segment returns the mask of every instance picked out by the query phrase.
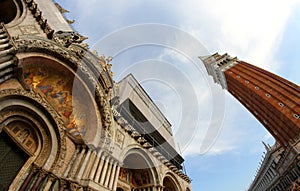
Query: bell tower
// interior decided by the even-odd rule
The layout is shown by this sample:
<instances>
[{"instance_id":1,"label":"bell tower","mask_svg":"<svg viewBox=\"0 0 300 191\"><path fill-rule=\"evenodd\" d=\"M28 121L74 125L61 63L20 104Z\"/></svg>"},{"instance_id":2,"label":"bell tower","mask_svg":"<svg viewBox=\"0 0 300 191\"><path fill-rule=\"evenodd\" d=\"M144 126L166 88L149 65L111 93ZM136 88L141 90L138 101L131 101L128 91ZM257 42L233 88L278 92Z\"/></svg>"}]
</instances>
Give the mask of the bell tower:
<instances>
[{"instance_id":1,"label":"bell tower","mask_svg":"<svg viewBox=\"0 0 300 191\"><path fill-rule=\"evenodd\" d=\"M227 54L221 55L217 53L213 55L200 58L203 62L209 75L213 77L215 83L219 84L230 93L251 112L282 146L286 147L299 139L300 131L300 87L276 75L265 70L233 57Z\"/></svg>"}]
</instances>

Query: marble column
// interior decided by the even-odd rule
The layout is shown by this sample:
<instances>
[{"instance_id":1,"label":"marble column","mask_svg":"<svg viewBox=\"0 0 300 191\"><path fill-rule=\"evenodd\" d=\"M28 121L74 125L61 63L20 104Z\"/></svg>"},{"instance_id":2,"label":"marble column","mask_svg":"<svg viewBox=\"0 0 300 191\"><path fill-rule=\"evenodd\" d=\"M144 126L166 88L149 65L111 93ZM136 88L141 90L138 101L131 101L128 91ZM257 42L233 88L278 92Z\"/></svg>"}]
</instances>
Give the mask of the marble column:
<instances>
[{"instance_id":1,"label":"marble column","mask_svg":"<svg viewBox=\"0 0 300 191\"><path fill-rule=\"evenodd\" d=\"M100 180L101 173L103 170L103 166L105 161L106 155L104 154L102 154L99 165L98 166L96 173L96 176L94 178L95 182L98 182L99 184Z\"/></svg>"},{"instance_id":2,"label":"marble column","mask_svg":"<svg viewBox=\"0 0 300 191\"><path fill-rule=\"evenodd\" d=\"M107 173L108 163L109 165L109 158L111 157L107 156L104 162L104 166L100 177L100 183L99 181L100 185L104 185L104 181Z\"/></svg>"},{"instance_id":3,"label":"marble column","mask_svg":"<svg viewBox=\"0 0 300 191\"><path fill-rule=\"evenodd\" d=\"M81 161L86 149L84 145L80 153L81 154L78 154L74 163L73 162L72 168L70 172L68 177L73 178L77 177L76 176L76 172L77 174L78 168L79 166Z\"/></svg>"},{"instance_id":4,"label":"marble column","mask_svg":"<svg viewBox=\"0 0 300 191\"><path fill-rule=\"evenodd\" d=\"M64 174L64 177L67 177L69 173L72 168L72 167L75 162L77 157L80 152L80 147L77 147L75 153L74 153L72 158Z\"/></svg>"},{"instance_id":5,"label":"marble column","mask_svg":"<svg viewBox=\"0 0 300 191\"><path fill-rule=\"evenodd\" d=\"M31 190L32 191L34 191L38 190L39 187L42 181L45 177L46 176L46 172L42 171L39 173L39 174L37 179L33 185L33 186Z\"/></svg>"},{"instance_id":6,"label":"marble column","mask_svg":"<svg viewBox=\"0 0 300 191\"><path fill-rule=\"evenodd\" d=\"M49 191L50 188L54 180L55 182L56 178L56 177L52 175L49 175L48 178L47 182L43 190L44 191Z\"/></svg>"},{"instance_id":7,"label":"marble column","mask_svg":"<svg viewBox=\"0 0 300 191\"><path fill-rule=\"evenodd\" d=\"M89 149L88 150L84 158L83 156L82 159L83 160L79 168L79 171L76 177L77 180L81 180L85 169L88 161L90 157L92 151Z\"/></svg>"},{"instance_id":8,"label":"marble column","mask_svg":"<svg viewBox=\"0 0 300 191\"><path fill-rule=\"evenodd\" d=\"M119 177L120 167L122 165L118 164L117 163L117 167L114 179L113 187L113 191L115 191L117 189L117 185Z\"/></svg>"},{"instance_id":9,"label":"marble column","mask_svg":"<svg viewBox=\"0 0 300 191\"><path fill-rule=\"evenodd\" d=\"M95 175L97 171L97 168L99 164L101 156L100 154L99 154L95 156L96 158L93 165L91 170L89 174L89 177L87 177L91 180L94 180Z\"/></svg>"},{"instance_id":10,"label":"marble column","mask_svg":"<svg viewBox=\"0 0 300 191\"><path fill-rule=\"evenodd\" d=\"M110 179L111 173L112 173L112 169L114 161L112 158L109 162L107 170L107 175L106 173L104 185L106 187L108 187Z\"/></svg>"},{"instance_id":11,"label":"marble column","mask_svg":"<svg viewBox=\"0 0 300 191\"><path fill-rule=\"evenodd\" d=\"M25 191L26 188L31 180L33 176L37 171L35 170L38 170L34 168L36 167L32 167L31 171L30 172L27 176L19 190L20 191Z\"/></svg>"},{"instance_id":12,"label":"marble column","mask_svg":"<svg viewBox=\"0 0 300 191\"><path fill-rule=\"evenodd\" d=\"M82 179L89 179L89 175L95 162L96 155L95 151L92 151L91 155L90 156L86 166L84 172L82 176Z\"/></svg>"},{"instance_id":13,"label":"marble column","mask_svg":"<svg viewBox=\"0 0 300 191\"><path fill-rule=\"evenodd\" d=\"M117 164L117 162L116 160L113 164L112 172L109 185L108 187L109 189L113 189L113 185L115 181L115 176Z\"/></svg>"}]
</instances>

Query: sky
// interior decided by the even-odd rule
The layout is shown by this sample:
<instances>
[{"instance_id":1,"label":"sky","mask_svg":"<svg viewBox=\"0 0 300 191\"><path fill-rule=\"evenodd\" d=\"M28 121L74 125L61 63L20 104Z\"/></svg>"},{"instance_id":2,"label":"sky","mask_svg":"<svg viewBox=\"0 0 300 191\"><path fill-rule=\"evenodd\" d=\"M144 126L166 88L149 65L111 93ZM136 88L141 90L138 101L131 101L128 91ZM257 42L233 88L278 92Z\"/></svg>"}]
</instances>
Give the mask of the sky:
<instances>
[{"instance_id":1,"label":"sky","mask_svg":"<svg viewBox=\"0 0 300 191\"><path fill-rule=\"evenodd\" d=\"M100 0L56 0L65 8L71 12L64 15L70 20L75 19L73 26L76 31L89 38L86 42L100 54L113 57L113 63L114 80L118 81L129 73L133 74L173 126L173 132L176 144L181 151L185 159L184 165L188 175L192 180L192 188L196 191L216 190L229 191L242 191L247 189L253 179L264 151L263 141L271 145L275 141L257 120L236 100L219 86L214 84L211 78L207 75L202 63L197 57L216 53L226 53L262 68L266 69L295 83L300 84L299 54L300 44L300 1L294 0L285 1L277 0L254 0L250 1L240 0L188 0L184 1L134 0L125 1L117 0L108 2Z\"/></svg>"}]
</instances>

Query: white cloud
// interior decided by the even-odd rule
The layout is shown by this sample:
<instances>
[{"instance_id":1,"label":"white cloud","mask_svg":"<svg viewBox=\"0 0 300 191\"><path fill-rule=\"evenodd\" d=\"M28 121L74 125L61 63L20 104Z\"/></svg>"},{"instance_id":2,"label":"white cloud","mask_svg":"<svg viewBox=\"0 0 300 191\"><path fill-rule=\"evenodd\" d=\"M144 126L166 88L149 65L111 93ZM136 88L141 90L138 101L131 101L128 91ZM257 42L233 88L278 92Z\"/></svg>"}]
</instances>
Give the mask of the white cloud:
<instances>
[{"instance_id":1,"label":"white cloud","mask_svg":"<svg viewBox=\"0 0 300 191\"><path fill-rule=\"evenodd\" d=\"M84 2L78 0L76 8L79 15L78 25L82 25L81 29L92 33L91 38L97 39L96 34L103 34L103 31L110 32L127 24L141 24L137 22L139 17L145 17L145 22L158 22L159 15L151 15L151 11L158 6L163 10L174 10L166 14L164 18L177 18L176 22L168 23L167 19L161 20L162 24L171 24L177 26L186 31L194 36L213 53L216 51L223 53L227 52L233 56L237 56L241 59L266 69L274 71L280 67L280 64L274 60L274 55L279 44L293 5L297 1L293 0L286 1L278 0L254 0L250 1L240 0L203 0L169 1L165 2L154 0L150 2L155 5L145 9L144 15L138 15L143 4L137 1L129 3L128 1L116 1L107 2L95 0ZM199 153L199 148L203 141L203 137L207 130L208 124L210 120L212 99L211 101L211 95L207 94L207 81L203 80L195 80L197 89L196 94L200 107L200 119L198 131L193 135L194 139L184 151L185 155ZM237 129L240 123L229 123L227 117L224 126L215 145L210 149L209 153L213 154L227 152L237 148L240 143L248 137L246 135L249 130ZM190 43L186 43L186 39L179 36L173 45L175 49L184 51L181 53L186 53L194 59L202 54L203 50L196 46ZM158 59L165 57L172 57L173 60L178 60L179 64L189 62L183 55L172 50L166 50ZM232 115L230 119L242 118L246 112L230 105L230 112ZM170 116L172 121L178 122L178 114L174 109L166 107L166 113ZM197 116L191 115L186 117L187 121L193 121ZM186 84L182 83L175 86L184 90ZM168 95L166 94L157 100L168 100ZM163 104L172 106L172 102L168 101ZM191 102L185 102L185 106L192 106ZM214 139L215 134L209 138ZM147 35L152 34L150 30ZM172 124L176 127L179 124ZM149 1L144 1L150 5ZM263 139L269 139L268 136ZM89 24L88 28L85 23Z\"/></svg>"},{"instance_id":2,"label":"white cloud","mask_svg":"<svg viewBox=\"0 0 300 191\"><path fill-rule=\"evenodd\" d=\"M209 50L216 51L223 53L227 52L233 56L237 56L241 59L258 66L274 72L281 66L274 58L277 48L280 43L281 37L293 6L296 1L264 0L265 1L255 0L251 1L231 0L224 1L220 0L205 1L205 0L192 0L185 1L178 5L178 12L182 17L181 27L200 40ZM247 143L242 140L247 138L246 134L250 131L246 129L237 129L240 123L233 123L229 124L226 118L224 127L217 141L209 151L208 154L217 154L230 151L246 145ZM186 150L186 154L192 154L199 151L199 143L201 143L200 135L204 131L199 131L194 140ZM233 117L240 118L244 116L249 117L244 110L237 114ZM264 140L270 140L271 136L265 132L265 137L257 136ZM237 108L231 107L229 112L241 111ZM205 105L207 103L200 103ZM227 127L231 125L234 127Z\"/></svg>"},{"instance_id":3,"label":"white cloud","mask_svg":"<svg viewBox=\"0 0 300 191\"><path fill-rule=\"evenodd\" d=\"M245 1L237 0L229 0L225 1L219 0L213 0L209 1L203 0L189 0L191 1L186 1L178 6L178 10L183 17L185 21L181 23L182 27L196 36L212 51L227 52L231 54L261 67L274 70L274 62L273 57L290 13L295 1L267 0L262 1L260 0Z\"/></svg>"}]
</instances>

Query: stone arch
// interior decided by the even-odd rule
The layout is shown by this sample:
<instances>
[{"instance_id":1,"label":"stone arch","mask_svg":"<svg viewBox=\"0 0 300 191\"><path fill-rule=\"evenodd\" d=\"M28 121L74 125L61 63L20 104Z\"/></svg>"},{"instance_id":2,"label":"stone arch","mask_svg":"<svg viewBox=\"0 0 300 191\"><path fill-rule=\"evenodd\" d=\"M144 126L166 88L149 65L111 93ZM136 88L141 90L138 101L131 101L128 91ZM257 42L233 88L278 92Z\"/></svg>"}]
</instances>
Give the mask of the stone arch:
<instances>
[{"instance_id":1,"label":"stone arch","mask_svg":"<svg viewBox=\"0 0 300 191\"><path fill-rule=\"evenodd\" d=\"M52 108L47 103L40 99L41 97L33 92L29 92L20 90L2 90L0 93L0 132L6 132L16 144L30 156L19 172L9 188L16 191L20 186L20 184L27 174L23 172L29 171L33 168L39 168L45 170L51 170L58 175L61 173L60 168L64 162L66 144L64 130L61 123L53 111L54 110L46 110Z\"/></svg>"},{"instance_id":2,"label":"stone arch","mask_svg":"<svg viewBox=\"0 0 300 191\"><path fill-rule=\"evenodd\" d=\"M110 132L110 127L112 124L113 117L109 100L110 100L111 90L113 83L112 76L110 69L105 68L105 63L108 64L106 60L101 57L99 58L95 55L86 49L78 45L71 45L68 49L52 41L39 38L35 36L26 36L26 38L21 37L15 41L17 48L17 54L16 56L20 59L31 56L36 55L43 56L53 60L53 59L61 65L68 68L69 72L70 72L77 77L76 79L84 86L86 91L94 98L95 106L96 107L95 112L100 113L97 122L101 128L98 128L98 130L104 129ZM93 143L89 143L97 147L97 144L99 144L99 135L98 139L93 141Z\"/></svg>"},{"instance_id":3,"label":"stone arch","mask_svg":"<svg viewBox=\"0 0 300 191\"><path fill-rule=\"evenodd\" d=\"M123 158L123 164L120 171L118 185L119 190L123 189L124 191L131 190L140 190L147 189L149 190L153 188L157 185L158 179L158 174L155 167L155 164L151 158L143 149L136 147L132 146L127 149L128 150L123 153L122 160Z\"/></svg>"},{"instance_id":4,"label":"stone arch","mask_svg":"<svg viewBox=\"0 0 300 191\"><path fill-rule=\"evenodd\" d=\"M175 176L171 173L167 173L164 177L163 181L164 191L180 191L181 189L180 190L180 185L178 181Z\"/></svg>"},{"instance_id":5,"label":"stone arch","mask_svg":"<svg viewBox=\"0 0 300 191\"><path fill-rule=\"evenodd\" d=\"M81 143L85 142L87 144L97 146L100 142L99 138L101 133L101 121L100 122L101 117L96 105L94 92L90 92L88 88L72 68L63 62L50 56L40 54L28 53L27 54L19 55L19 66L22 70L21 80L28 89L31 89L39 94L51 104L65 124L67 132L72 140L76 143Z\"/></svg>"},{"instance_id":6,"label":"stone arch","mask_svg":"<svg viewBox=\"0 0 300 191\"><path fill-rule=\"evenodd\" d=\"M0 1L0 22L2 22L7 25L9 26L13 26L19 23L18 21L20 21L22 17L23 18L24 18L26 11L23 1L19 0L4 0Z\"/></svg>"}]
</instances>

